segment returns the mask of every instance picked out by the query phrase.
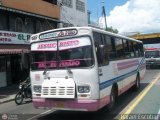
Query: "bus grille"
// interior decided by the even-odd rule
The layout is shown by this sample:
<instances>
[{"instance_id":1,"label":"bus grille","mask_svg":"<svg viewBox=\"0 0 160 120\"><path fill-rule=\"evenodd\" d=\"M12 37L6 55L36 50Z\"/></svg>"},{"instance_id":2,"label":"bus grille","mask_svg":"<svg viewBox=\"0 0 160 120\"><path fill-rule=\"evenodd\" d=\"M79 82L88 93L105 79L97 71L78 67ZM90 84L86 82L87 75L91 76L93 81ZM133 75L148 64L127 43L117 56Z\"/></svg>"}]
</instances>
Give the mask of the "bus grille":
<instances>
[{"instance_id":1,"label":"bus grille","mask_svg":"<svg viewBox=\"0 0 160 120\"><path fill-rule=\"evenodd\" d=\"M54 87L43 87L42 90L42 96L48 98L74 98L74 96L75 92L74 87L66 87L60 86L56 86Z\"/></svg>"}]
</instances>

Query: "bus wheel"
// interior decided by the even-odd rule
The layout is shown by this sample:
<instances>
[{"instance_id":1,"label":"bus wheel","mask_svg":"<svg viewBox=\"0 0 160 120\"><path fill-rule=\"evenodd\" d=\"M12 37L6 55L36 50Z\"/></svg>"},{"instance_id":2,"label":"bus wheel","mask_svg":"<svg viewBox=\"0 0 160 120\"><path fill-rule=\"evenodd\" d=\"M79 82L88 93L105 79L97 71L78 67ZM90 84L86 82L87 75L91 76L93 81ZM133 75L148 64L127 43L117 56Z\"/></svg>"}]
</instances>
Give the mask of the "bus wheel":
<instances>
[{"instance_id":1,"label":"bus wheel","mask_svg":"<svg viewBox=\"0 0 160 120\"><path fill-rule=\"evenodd\" d=\"M140 87L140 78L139 74L137 74L136 81L135 85L133 87L133 91L138 91Z\"/></svg>"},{"instance_id":2,"label":"bus wheel","mask_svg":"<svg viewBox=\"0 0 160 120\"><path fill-rule=\"evenodd\" d=\"M107 107L110 112L113 108L114 108L116 100L116 90L114 86L111 91L110 98L110 102Z\"/></svg>"}]
</instances>

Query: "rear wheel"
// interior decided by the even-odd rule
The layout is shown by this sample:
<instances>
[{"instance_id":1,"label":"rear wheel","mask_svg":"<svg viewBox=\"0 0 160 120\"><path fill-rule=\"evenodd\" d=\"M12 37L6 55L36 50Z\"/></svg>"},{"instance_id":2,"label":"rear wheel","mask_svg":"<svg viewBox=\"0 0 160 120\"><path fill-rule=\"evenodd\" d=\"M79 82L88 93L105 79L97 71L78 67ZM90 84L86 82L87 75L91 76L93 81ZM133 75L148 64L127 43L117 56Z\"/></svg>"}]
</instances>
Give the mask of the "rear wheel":
<instances>
[{"instance_id":1,"label":"rear wheel","mask_svg":"<svg viewBox=\"0 0 160 120\"><path fill-rule=\"evenodd\" d=\"M20 92L16 94L15 99L15 103L18 105L22 104L24 96L22 96L24 95Z\"/></svg>"}]
</instances>

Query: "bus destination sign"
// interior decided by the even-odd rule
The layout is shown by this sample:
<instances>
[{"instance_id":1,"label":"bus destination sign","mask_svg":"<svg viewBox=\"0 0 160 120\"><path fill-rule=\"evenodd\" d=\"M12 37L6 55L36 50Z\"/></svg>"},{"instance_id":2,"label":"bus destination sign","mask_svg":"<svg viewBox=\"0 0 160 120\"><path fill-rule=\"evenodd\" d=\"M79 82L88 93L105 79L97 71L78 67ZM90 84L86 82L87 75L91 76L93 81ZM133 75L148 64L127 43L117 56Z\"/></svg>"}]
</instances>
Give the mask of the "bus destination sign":
<instances>
[{"instance_id":1,"label":"bus destination sign","mask_svg":"<svg viewBox=\"0 0 160 120\"><path fill-rule=\"evenodd\" d=\"M73 36L77 34L77 30L73 29L69 30L67 30L55 31L44 33L42 33L39 37L40 40L46 40L52 38L64 37L69 36Z\"/></svg>"}]
</instances>

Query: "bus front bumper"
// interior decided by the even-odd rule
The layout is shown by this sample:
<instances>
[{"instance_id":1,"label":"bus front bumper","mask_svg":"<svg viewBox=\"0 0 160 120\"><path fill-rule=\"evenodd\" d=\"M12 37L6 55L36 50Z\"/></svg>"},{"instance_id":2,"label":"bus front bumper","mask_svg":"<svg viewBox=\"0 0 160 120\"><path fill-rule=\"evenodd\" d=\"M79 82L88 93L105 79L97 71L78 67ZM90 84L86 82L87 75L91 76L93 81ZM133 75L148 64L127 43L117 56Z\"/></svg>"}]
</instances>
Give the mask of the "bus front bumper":
<instances>
[{"instance_id":1,"label":"bus front bumper","mask_svg":"<svg viewBox=\"0 0 160 120\"><path fill-rule=\"evenodd\" d=\"M33 106L36 108L46 108L58 110L69 110L73 111L71 110L78 111L96 111L98 110L100 105L99 102L100 104L99 100L59 100L47 99L39 98L35 99L34 97L33 102Z\"/></svg>"}]
</instances>

